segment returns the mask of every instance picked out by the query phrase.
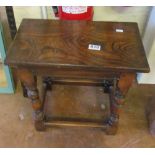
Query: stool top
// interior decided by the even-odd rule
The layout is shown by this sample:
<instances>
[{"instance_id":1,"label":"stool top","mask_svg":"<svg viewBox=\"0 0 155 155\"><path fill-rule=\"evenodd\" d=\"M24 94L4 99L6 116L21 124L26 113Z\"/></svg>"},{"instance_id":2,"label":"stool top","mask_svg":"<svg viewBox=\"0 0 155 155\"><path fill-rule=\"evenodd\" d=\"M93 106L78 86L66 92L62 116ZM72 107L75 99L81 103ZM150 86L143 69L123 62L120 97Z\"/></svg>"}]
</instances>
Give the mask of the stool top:
<instances>
[{"instance_id":1,"label":"stool top","mask_svg":"<svg viewBox=\"0 0 155 155\"><path fill-rule=\"evenodd\" d=\"M36 19L23 19L15 38L10 47L5 63L11 66L22 67L37 67L41 66L48 67L60 67L68 68L73 67L83 69L92 69L106 70L136 72L149 72L149 67L144 50L140 36L137 23L121 22L109 22L87 21L68 21Z\"/></svg>"}]
</instances>

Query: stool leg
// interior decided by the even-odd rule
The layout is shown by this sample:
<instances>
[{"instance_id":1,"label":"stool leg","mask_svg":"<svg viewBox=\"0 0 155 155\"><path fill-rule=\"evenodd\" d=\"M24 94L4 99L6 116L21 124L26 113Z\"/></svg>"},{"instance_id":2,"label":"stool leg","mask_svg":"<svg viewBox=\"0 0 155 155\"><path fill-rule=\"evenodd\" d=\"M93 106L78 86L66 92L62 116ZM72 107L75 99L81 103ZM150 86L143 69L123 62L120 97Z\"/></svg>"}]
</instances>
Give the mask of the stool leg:
<instances>
[{"instance_id":1,"label":"stool leg","mask_svg":"<svg viewBox=\"0 0 155 155\"><path fill-rule=\"evenodd\" d=\"M107 125L106 134L111 135L112 135L116 134L118 126L119 114L119 106L115 98L115 93L114 93L115 91L113 86L110 86L109 88L109 92L110 108L110 116L106 123L107 123Z\"/></svg>"},{"instance_id":2,"label":"stool leg","mask_svg":"<svg viewBox=\"0 0 155 155\"><path fill-rule=\"evenodd\" d=\"M23 90L23 95L24 97L28 97L27 92L27 90L23 83L21 81L22 92Z\"/></svg>"},{"instance_id":3,"label":"stool leg","mask_svg":"<svg viewBox=\"0 0 155 155\"><path fill-rule=\"evenodd\" d=\"M111 112L110 116L107 122L106 121L107 125L106 133L110 135L116 134L118 128L119 114L119 109L120 105L124 103L124 99L135 78L135 74L130 73L128 74L121 74L121 75L118 81L117 80L116 86L110 86L109 89L110 108L110 112Z\"/></svg>"},{"instance_id":4,"label":"stool leg","mask_svg":"<svg viewBox=\"0 0 155 155\"><path fill-rule=\"evenodd\" d=\"M45 128L43 120L44 119L43 110L43 105L40 100L39 95L39 93L37 87L37 83L33 75L30 71L26 69L21 69L21 68L17 70L18 74L18 75L21 81L24 85L26 87L27 91L28 98L32 99L31 100L32 105L33 109L35 126L36 130L41 131L43 131Z\"/></svg>"},{"instance_id":5,"label":"stool leg","mask_svg":"<svg viewBox=\"0 0 155 155\"><path fill-rule=\"evenodd\" d=\"M21 81L22 92L23 90L23 95L24 97L28 97L27 90L23 83ZM34 79L37 83L37 78L38 77L34 76Z\"/></svg>"},{"instance_id":6,"label":"stool leg","mask_svg":"<svg viewBox=\"0 0 155 155\"><path fill-rule=\"evenodd\" d=\"M52 90L52 79L49 77L45 77L43 78L43 82L46 86L47 91L48 90Z\"/></svg>"}]
</instances>

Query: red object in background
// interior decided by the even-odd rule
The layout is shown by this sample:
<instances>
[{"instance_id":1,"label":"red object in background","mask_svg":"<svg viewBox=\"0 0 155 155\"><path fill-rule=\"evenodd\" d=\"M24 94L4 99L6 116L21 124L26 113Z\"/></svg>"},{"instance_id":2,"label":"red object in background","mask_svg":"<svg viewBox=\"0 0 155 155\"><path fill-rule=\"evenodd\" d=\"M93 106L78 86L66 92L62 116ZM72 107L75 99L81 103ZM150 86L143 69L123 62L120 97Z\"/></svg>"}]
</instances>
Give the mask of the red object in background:
<instances>
[{"instance_id":1,"label":"red object in background","mask_svg":"<svg viewBox=\"0 0 155 155\"><path fill-rule=\"evenodd\" d=\"M58 9L58 14L60 19L63 20L92 20L93 16L93 7L91 6L59 6Z\"/></svg>"}]
</instances>

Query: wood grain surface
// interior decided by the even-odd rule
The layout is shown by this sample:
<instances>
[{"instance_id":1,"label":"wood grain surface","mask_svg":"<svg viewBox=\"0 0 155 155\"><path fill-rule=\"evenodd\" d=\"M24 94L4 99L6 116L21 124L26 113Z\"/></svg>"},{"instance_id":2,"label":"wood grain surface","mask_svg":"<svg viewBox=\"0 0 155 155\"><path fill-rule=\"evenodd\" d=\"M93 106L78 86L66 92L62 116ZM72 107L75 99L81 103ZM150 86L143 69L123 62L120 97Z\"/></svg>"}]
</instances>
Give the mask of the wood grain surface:
<instances>
[{"instance_id":1,"label":"wood grain surface","mask_svg":"<svg viewBox=\"0 0 155 155\"><path fill-rule=\"evenodd\" d=\"M6 64L13 66L23 66L36 67L40 66L45 67L62 68L69 68L74 67L74 69L81 69L85 70L92 69L103 71L108 70L124 72L149 72L149 68L145 53L140 36L137 23L117 22L106 22L84 21L63 21L53 20L31 19L24 19L21 24L18 31L16 36L9 50L9 54L7 55ZM102 46L100 51L91 50L87 49L89 44L98 44ZM116 32L116 29L123 29L123 32Z\"/></svg>"}]
</instances>

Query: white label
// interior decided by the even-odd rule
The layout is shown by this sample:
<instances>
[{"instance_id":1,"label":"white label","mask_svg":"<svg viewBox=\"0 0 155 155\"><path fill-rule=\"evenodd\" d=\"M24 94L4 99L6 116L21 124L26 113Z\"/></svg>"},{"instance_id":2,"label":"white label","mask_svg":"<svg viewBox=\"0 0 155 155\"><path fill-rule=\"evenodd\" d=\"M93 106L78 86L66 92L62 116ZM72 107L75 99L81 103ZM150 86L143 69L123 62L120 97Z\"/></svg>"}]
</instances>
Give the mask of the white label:
<instances>
[{"instance_id":1,"label":"white label","mask_svg":"<svg viewBox=\"0 0 155 155\"><path fill-rule=\"evenodd\" d=\"M123 29L116 29L116 32L120 32L120 33L124 32Z\"/></svg>"},{"instance_id":2,"label":"white label","mask_svg":"<svg viewBox=\"0 0 155 155\"><path fill-rule=\"evenodd\" d=\"M99 45L89 44L88 49L95 50L101 51L99 50L101 50L101 46Z\"/></svg>"},{"instance_id":3,"label":"white label","mask_svg":"<svg viewBox=\"0 0 155 155\"><path fill-rule=\"evenodd\" d=\"M62 11L69 14L81 14L87 12L87 6L62 6Z\"/></svg>"}]
</instances>

